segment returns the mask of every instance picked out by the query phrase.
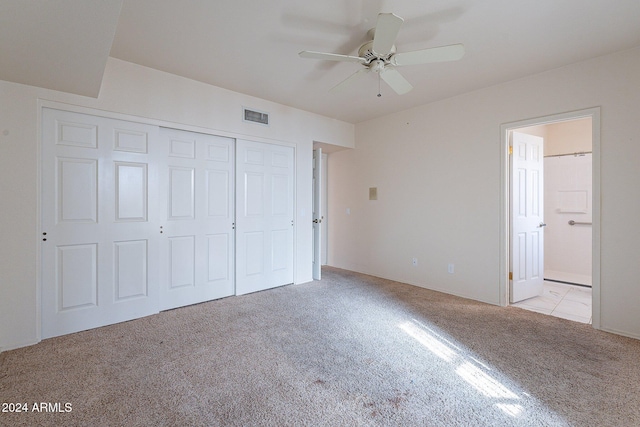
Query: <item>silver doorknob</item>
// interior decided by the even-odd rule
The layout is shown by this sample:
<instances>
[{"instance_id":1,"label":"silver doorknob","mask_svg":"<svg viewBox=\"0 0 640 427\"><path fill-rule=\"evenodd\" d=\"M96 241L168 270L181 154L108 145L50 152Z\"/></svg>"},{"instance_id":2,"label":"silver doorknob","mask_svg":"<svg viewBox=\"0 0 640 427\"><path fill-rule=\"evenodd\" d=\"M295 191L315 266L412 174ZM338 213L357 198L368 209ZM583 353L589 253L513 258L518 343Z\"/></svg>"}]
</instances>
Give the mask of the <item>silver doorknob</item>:
<instances>
[{"instance_id":1,"label":"silver doorknob","mask_svg":"<svg viewBox=\"0 0 640 427\"><path fill-rule=\"evenodd\" d=\"M538 227L541 228L547 226L547 224L542 222L541 221Z\"/></svg>"}]
</instances>

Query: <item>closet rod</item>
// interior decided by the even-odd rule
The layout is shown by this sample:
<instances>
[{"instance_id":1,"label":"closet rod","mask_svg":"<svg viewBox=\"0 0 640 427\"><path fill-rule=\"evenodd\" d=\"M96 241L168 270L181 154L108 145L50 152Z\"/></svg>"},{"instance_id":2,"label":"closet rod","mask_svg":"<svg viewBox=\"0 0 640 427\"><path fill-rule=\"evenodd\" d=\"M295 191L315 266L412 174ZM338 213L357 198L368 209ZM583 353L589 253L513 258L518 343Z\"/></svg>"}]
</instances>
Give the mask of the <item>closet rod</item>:
<instances>
[{"instance_id":1,"label":"closet rod","mask_svg":"<svg viewBox=\"0 0 640 427\"><path fill-rule=\"evenodd\" d=\"M592 151L582 151L584 152L579 152L563 154L550 155L546 155L544 156L545 158L550 157L554 157L573 156L579 156L592 153Z\"/></svg>"}]
</instances>

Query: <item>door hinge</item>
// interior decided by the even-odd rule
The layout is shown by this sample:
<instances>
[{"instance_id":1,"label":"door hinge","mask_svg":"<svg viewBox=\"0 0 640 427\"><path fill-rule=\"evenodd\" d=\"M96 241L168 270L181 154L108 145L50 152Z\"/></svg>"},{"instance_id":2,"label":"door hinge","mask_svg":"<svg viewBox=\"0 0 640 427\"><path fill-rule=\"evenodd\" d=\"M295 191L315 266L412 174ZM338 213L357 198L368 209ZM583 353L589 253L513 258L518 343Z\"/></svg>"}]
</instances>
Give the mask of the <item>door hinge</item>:
<instances>
[{"instance_id":1,"label":"door hinge","mask_svg":"<svg viewBox=\"0 0 640 427\"><path fill-rule=\"evenodd\" d=\"M511 272L509 272L509 280L513 280L513 273Z\"/></svg>"},{"instance_id":2,"label":"door hinge","mask_svg":"<svg viewBox=\"0 0 640 427\"><path fill-rule=\"evenodd\" d=\"M509 155L512 155L513 153L513 146L509 146Z\"/></svg>"}]
</instances>

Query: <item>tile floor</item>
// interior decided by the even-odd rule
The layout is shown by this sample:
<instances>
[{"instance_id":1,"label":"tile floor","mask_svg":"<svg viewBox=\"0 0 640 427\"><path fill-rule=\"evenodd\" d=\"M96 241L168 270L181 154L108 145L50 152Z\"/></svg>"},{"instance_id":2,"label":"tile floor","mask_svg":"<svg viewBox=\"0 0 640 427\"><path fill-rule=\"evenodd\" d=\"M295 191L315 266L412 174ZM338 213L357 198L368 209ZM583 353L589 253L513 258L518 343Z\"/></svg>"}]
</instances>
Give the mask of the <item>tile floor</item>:
<instances>
[{"instance_id":1,"label":"tile floor","mask_svg":"<svg viewBox=\"0 0 640 427\"><path fill-rule=\"evenodd\" d=\"M570 285L554 282L544 281L543 294L540 296L528 299L511 305L528 310L583 323L592 323L592 292L591 288Z\"/></svg>"}]
</instances>

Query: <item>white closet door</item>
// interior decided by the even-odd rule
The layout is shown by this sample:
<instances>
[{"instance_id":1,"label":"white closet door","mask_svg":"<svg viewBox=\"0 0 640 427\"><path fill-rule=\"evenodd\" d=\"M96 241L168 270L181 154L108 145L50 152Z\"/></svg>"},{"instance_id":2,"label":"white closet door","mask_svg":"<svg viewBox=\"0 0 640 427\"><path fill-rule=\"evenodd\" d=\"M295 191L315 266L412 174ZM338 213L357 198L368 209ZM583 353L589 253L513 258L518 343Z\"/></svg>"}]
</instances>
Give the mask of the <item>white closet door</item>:
<instances>
[{"instance_id":1,"label":"white closet door","mask_svg":"<svg viewBox=\"0 0 640 427\"><path fill-rule=\"evenodd\" d=\"M46 338L141 317L158 312L158 268L159 218L157 210L157 159L152 142L157 138L157 127L43 108L42 137L42 184L41 188L42 228L42 337Z\"/></svg>"},{"instance_id":2,"label":"white closet door","mask_svg":"<svg viewBox=\"0 0 640 427\"><path fill-rule=\"evenodd\" d=\"M239 295L293 283L293 236L294 204L294 149L290 147L247 141L239 139L236 143L237 160L236 165L236 204L237 208L236 253L236 294Z\"/></svg>"},{"instance_id":3,"label":"white closet door","mask_svg":"<svg viewBox=\"0 0 640 427\"><path fill-rule=\"evenodd\" d=\"M161 178L161 202L166 219L163 223L163 240L161 250L162 267L160 301L163 310L229 296L234 294L234 172L234 139L163 128L161 132L161 143L166 157Z\"/></svg>"}]
</instances>

